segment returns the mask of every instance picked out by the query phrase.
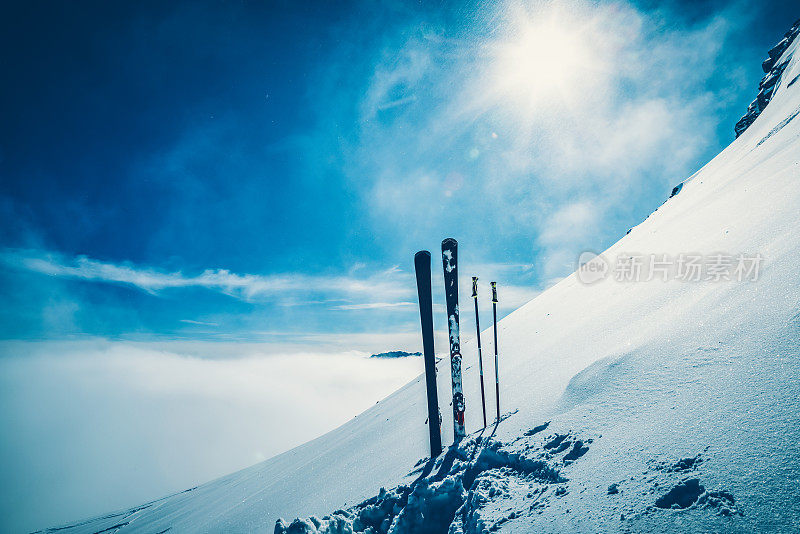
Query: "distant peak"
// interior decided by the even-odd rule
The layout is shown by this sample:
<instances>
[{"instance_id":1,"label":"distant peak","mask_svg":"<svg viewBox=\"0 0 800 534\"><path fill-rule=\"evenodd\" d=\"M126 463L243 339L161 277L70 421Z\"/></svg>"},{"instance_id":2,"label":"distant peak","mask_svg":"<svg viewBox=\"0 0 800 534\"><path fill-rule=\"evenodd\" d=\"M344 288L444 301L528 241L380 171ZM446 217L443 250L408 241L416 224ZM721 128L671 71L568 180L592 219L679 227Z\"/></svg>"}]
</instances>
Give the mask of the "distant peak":
<instances>
[{"instance_id":1,"label":"distant peak","mask_svg":"<svg viewBox=\"0 0 800 534\"><path fill-rule=\"evenodd\" d=\"M407 352L399 350L389 351L381 353L374 354L369 357L371 358L399 358L408 357L421 356L421 352Z\"/></svg>"}]
</instances>

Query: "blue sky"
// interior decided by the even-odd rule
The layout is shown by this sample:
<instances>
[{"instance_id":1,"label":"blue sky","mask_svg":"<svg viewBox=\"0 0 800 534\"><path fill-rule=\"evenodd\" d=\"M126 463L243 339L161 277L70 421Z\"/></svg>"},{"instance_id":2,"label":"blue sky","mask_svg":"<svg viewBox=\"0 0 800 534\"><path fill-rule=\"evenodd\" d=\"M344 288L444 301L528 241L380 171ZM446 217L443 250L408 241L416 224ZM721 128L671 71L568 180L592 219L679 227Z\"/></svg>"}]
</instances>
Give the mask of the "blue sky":
<instances>
[{"instance_id":1,"label":"blue sky","mask_svg":"<svg viewBox=\"0 0 800 534\"><path fill-rule=\"evenodd\" d=\"M512 309L572 270L579 251L604 249L652 211L671 189L732 139L732 127L756 91L760 59L794 19L791 3L666 2L446 3L310 3L146 2L133 4L52 2L45 11L35 4L6 5L2 25L4 78L0 130L0 247L1 337L29 339L92 336L269 340L273 334L409 332L417 327L411 259L416 249L435 249L445 235L460 239L464 274L496 279L507 289L504 310ZM540 35L543 27L549 41L525 43L525 34Z\"/></svg>"},{"instance_id":2,"label":"blue sky","mask_svg":"<svg viewBox=\"0 0 800 534\"><path fill-rule=\"evenodd\" d=\"M757 92L761 60L799 15L795 2L715 1L500 2L22 2L3 5L0 22L0 295L0 408L1 530L27 531L136 504L252 464L334 428L421 372L420 358L385 363L366 358L371 352L421 348L412 259L420 248L437 252L442 237L459 239L463 302L469 298L469 275L482 278L483 326L489 326L488 281L499 281L502 314L506 314L571 272L581 251L606 249L664 201L672 189L733 140L733 126ZM435 326L444 328L440 271L434 262ZM462 314L462 333L472 336L472 314Z\"/></svg>"}]
</instances>

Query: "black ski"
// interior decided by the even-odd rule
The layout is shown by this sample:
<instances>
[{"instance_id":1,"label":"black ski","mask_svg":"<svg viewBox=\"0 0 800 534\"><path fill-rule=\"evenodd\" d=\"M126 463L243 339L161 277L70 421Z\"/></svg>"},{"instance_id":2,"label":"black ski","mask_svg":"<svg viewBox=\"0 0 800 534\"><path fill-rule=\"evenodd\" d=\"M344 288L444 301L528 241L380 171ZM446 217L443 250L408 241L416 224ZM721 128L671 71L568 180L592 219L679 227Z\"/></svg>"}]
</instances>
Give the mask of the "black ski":
<instances>
[{"instance_id":1,"label":"black ski","mask_svg":"<svg viewBox=\"0 0 800 534\"><path fill-rule=\"evenodd\" d=\"M436 371L432 307L431 280L431 254L427 251L420 251L414 257L420 312L427 392L428 414L431 458L438 457L442 450Z\"/></svg>"},{"instance_id":2,"label":"black ski","mask_svg":"<svg viewBox=\"0 0 800 534\"><path fill-rule=\"evenodd\" d=\"M464 420L465 404L462 385L461 357L460 348L457 264L457 241L451 237L442 241L442 254L449 337L453 399L454 435L454 441L458 443L465 435L465 424Z\"/></svg>"}]
</instances>

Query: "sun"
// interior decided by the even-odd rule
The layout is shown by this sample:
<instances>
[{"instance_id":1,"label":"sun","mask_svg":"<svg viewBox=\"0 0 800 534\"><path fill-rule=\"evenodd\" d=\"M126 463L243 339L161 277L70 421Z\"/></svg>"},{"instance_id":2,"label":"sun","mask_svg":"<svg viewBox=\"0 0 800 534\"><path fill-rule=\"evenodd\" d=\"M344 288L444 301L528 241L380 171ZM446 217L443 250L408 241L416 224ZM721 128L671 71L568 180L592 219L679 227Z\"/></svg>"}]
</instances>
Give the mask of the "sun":
<instances>
[{"instance_id":1,"label":"sun","mask_svg":"<svg viewBox=\"0 0 800 534\"><path fill-rule=\"evenodd\" d=\"M549 10L536 13L516 12L509 24L510 28L502 37L490 45L489 61L491 65L488 75L490 88L495 97L529 110L537 110L550 106L575 105L588 83L595 79L601 59L592 37L592 32L586 31L587 25L552 6Z\"/></svg>"}]
</instances>

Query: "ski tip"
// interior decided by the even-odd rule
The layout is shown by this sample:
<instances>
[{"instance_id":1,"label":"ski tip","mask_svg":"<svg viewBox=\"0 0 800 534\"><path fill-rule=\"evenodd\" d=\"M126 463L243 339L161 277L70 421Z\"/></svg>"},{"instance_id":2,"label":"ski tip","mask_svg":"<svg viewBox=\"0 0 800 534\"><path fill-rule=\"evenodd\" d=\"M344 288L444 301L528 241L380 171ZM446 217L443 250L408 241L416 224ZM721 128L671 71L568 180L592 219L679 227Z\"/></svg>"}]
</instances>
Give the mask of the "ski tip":
<instances>
[{"instance_id":1,"label":"ski tip","mask_svg":"<svg viewBox=\"0 0 800 534\"><path fill-rule=\"evenodd\" d=\"M457 245L457 242L455 238L445 238L442 242L442 247L443 249L448 248L452 248L452 247Z\"/></svg>"},{"instance_id":2,"label":"ski tip","mask_svg":"<svg viewBox=\"0 0 800 534\"><path fill-rule=\"evenodd\" d=\"M414 256L415 260L420 259L425 257L430 258L431 256L430 252L426 250L422 250L417 252Z\"/></svg>"}]
</instances>

